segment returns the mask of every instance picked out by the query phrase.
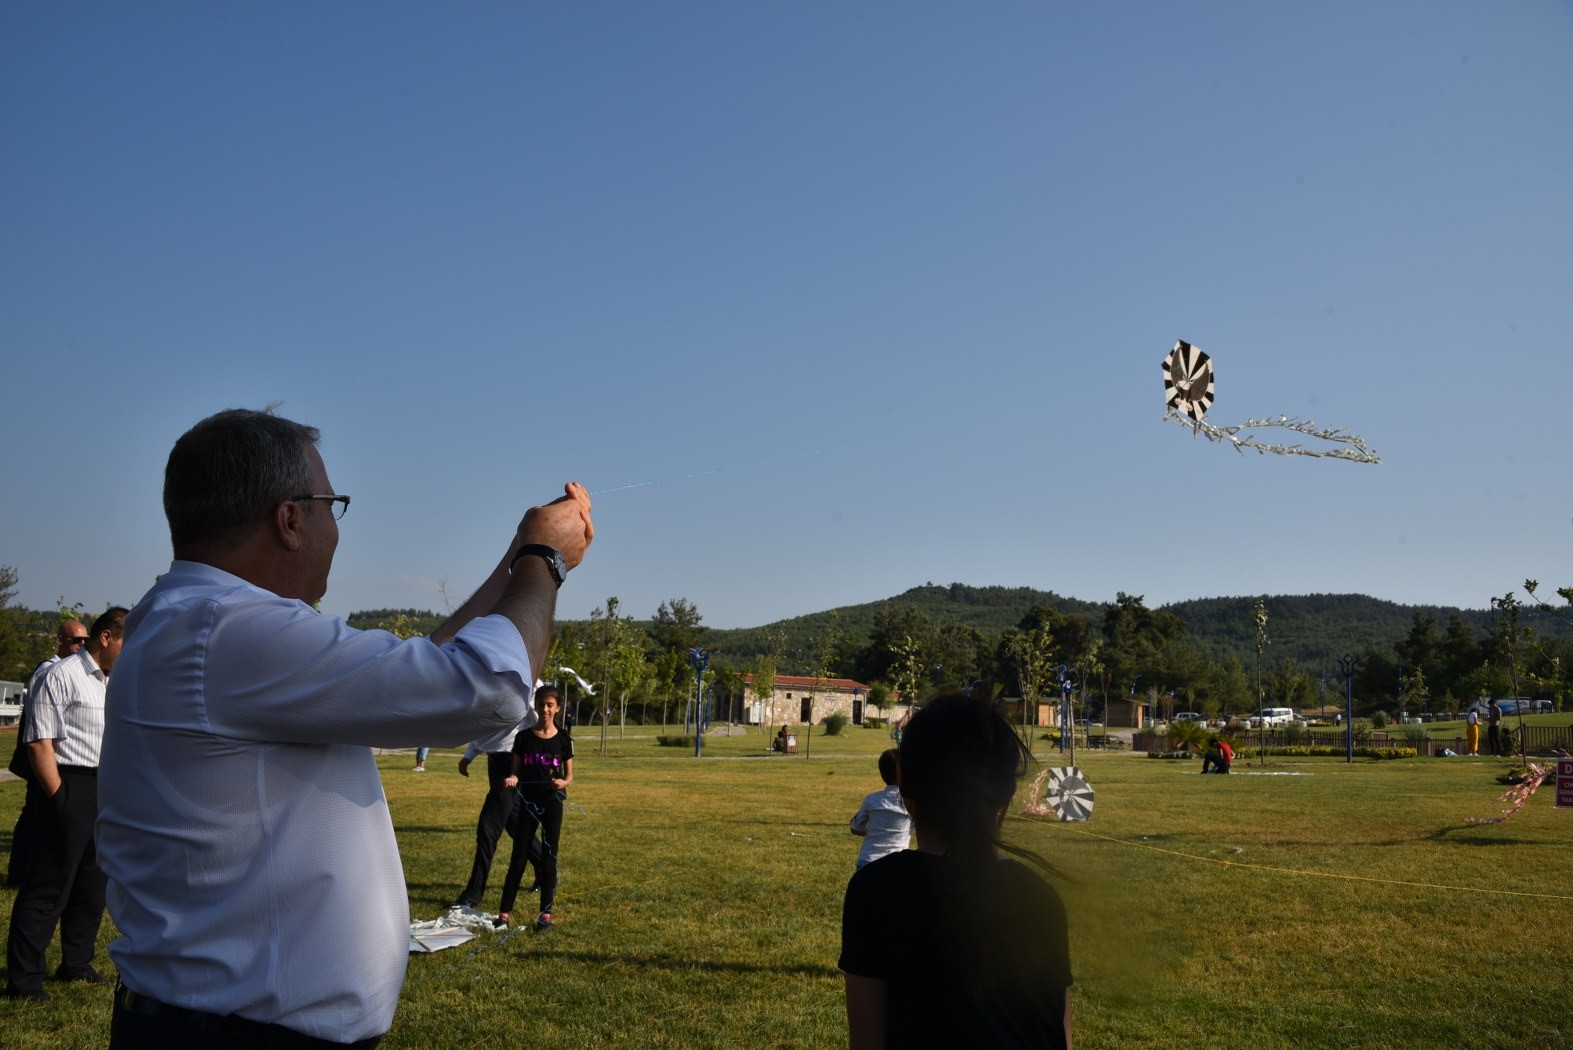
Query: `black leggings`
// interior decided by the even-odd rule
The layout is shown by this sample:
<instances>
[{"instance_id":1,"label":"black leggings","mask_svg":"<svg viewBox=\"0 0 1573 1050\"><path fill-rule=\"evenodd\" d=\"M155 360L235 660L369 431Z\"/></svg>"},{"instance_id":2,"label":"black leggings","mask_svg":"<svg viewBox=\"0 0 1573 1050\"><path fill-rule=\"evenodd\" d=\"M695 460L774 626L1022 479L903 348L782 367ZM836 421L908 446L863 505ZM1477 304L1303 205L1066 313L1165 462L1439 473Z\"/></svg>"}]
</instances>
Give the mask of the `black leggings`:
<instances>
[{"instance_id":1,"label":"black leggings","mask_svg":"<svg viewBox=\"0 0 1573 1050\"><path fill-rule=\"evenodd\" d=\"M536 862L536 873L541 895L539 911L547 914L552 910L558 879L558 853L563 815L563 802L553 795L545 799L522 796L518 831L515 836L502 894L500 912L509 913L513 910L536 829L540 827L542 834L542 849L540 858Z\"/></svg>"}]
</instances>

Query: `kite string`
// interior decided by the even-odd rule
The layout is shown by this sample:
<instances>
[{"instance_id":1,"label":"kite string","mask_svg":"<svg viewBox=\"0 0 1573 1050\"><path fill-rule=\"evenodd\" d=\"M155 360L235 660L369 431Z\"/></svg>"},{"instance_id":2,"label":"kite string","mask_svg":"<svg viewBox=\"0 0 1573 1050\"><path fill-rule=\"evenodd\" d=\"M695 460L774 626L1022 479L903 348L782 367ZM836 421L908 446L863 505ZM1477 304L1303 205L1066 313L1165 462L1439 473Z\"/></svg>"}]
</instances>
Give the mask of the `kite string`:
<instances>
[{"instance_id":1,"label":"kite string","mask_svg":"<svg viewBox=\"0 0 1573 1050\"><path fill-rule=\"evenodd\" d=\"M765 465L822 455L850 448L874 443L877 439L864 439L805 451L764 458L692 472L673 474L658 478L612 486L591 491L589 495L593 497L610 493L692 479Z\"/></svg>"},{"instance_id":2,"label":"kite string","mask_svg":"<svg viewBox=\"0 0 1573 1050\"><path fill-rule=\"evenodd\" d=\"M1099 834L1081 827L1056 822L1052 825L1072 832L1108 842L1141 848L1189 860L1267 872L1354 881L1464 893L1481 893L1551 900L1573 901L1573 895L1550 894L1479 886L1460 886L1389 879L1369 876L1306 870L1195 855L1146 843Z\"/></svg>"},{"instance_id":3,"label":"kite string","mask_svg":"<svg viewBox=\"0 0 1573 1050\"><path fill-rule=\"evenodd\" d=\"M672 474L661 477L611 486L590 491L592 497L644 487L654 486L824 455L855 448L875 446L930 434L942 434L971 424L969 420L958 420L937 426L912 427L894 430L887 429L872 437L858 439L820 447L690 472ZM995 422L1027 413L1029 408L1020 408L996 413L992 418Z\"/></svg>"},{"instance_id":4,"label":"kite string","mask_svg":"<svg viewBox=\"0 0 1573 1050\"><path fill-rule=\"evenodd\" d=\"M1244 423L1227 427L1219 427L1204 421L1185 418L1171 409L1166 411L1165 418L1174 420L1215 442L1229 442L1242 456L1245 448L1282 455L1301 455L1317 458L1337 458L1355 462L1378 464L1381 458L1361 438L1341 428L1322 428L1312 421L1283 416L1275 420L1263 419L1247 419ZM1342 449L1312 449L1299 445L1283 445L1261 442L1252 437L1238 437L1240 431L1271 427L1286 429L1332 443L1350 446Z\"/></svg>"}]
</instances>

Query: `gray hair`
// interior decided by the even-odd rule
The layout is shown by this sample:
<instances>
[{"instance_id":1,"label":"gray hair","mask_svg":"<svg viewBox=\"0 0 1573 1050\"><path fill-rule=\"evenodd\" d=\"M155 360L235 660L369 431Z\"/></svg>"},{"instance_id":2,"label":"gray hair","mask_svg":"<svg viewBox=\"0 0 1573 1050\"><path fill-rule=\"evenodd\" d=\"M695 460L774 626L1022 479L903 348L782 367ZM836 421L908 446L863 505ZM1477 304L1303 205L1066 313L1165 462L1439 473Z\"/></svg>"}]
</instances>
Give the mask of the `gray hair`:
<instances>
[{"instance_id":1,"label":"gray hair","mask_svg":"<svg viewBox=\"0 0 1573 1050\"><path fill-rule=\"evenodd\" d=\"M176 557L185 549L226 550L238 545L279 502L308 493L314 481L307 450L321 439L319 430L275 415L271 406L266 410L228 409L200 421L177 440L166 465L163 501Z\"/></svg>"}]
</instances>

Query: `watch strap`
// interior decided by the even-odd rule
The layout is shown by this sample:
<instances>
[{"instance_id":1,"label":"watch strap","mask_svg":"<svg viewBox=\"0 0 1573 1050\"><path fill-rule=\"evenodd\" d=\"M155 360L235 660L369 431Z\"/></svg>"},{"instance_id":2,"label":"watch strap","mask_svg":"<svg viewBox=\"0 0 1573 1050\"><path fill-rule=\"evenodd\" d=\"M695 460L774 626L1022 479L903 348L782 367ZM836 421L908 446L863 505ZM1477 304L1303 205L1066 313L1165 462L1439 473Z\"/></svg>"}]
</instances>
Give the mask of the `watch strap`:
<instances>
[{"instance_id":1,"label":"watch strap","mask_svg":"<svg viewBox=\"0 0 1573 1050\"><path fill-rule=\"evenodd\" d=\"M539 543L522 545L515 553L509 564L508 571L510 575L521 558L532 555L542 557L546 562L549 570L558 588L564 583L564 577L560 568L564 563L561 552L551 546Z\"/></svg>"}]
</instances>

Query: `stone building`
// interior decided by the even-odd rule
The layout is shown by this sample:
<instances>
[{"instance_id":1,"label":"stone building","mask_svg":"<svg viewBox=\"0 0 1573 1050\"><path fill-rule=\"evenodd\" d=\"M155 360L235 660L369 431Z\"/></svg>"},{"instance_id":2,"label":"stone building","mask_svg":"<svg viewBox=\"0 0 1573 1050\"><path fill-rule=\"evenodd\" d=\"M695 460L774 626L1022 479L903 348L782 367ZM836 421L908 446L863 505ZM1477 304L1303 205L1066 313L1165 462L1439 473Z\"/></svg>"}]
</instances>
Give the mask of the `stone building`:
<instances>
[{"instance_id":1,"label":"stone building","mask_svg":"<svg viewBox=\"0 0 1573 1050\"><path fill-rule=\"evenodd\" d=\"M774 676L774 693L762 698L754 690L754 675L743 675L747 690L746 720L750 724L779 725L820 724L833 713L839 712L847 716L851 724L862 725L866 717L874 717L874 711L867 710L866 699L870 689L867 684L844 678L820 678L783 675Z\"/></svg>"}]
</instances>

